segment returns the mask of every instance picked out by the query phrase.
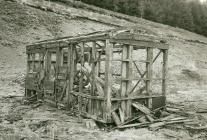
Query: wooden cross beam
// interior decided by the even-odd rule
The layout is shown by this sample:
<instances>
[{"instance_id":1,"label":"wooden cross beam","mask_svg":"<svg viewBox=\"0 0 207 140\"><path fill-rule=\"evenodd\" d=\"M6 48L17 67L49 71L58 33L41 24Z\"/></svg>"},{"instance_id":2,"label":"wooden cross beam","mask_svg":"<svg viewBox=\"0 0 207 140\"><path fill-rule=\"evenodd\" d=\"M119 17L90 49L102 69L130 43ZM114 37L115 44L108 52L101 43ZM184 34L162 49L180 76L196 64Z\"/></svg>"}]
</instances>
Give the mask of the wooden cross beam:
<instances>
[{"instance_id":1,"label":"wooden cross beam","mask_svg":"<svg viewBox=\"0 0 207 140\"><path fill-rule=\"evenodd\" d=\"M137 80L137 82L130 92L129 93L130 96L141 81L140 79L138 82ZM160 50L153 60L152 63L154 63L157 59L161 53L163 51ZM141 76L142 79L146 74L148 72L145 71Z\"/></svg>"}]
</instances>

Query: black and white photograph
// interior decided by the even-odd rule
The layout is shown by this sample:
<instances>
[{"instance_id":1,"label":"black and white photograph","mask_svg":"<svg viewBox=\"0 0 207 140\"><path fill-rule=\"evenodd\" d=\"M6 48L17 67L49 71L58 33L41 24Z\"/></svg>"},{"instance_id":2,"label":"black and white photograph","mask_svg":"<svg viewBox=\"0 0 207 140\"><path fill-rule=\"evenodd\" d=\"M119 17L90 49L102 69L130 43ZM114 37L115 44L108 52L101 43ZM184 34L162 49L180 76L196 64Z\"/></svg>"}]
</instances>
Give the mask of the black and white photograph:
<instances>
[{"instance_id":1,"label":"black and white photograph","mask_svg":"<svg viewBox=\"0 0 207 140\"><path fill-rule=\"evenodd\" d=\"M207 0L0 0L0 140L207 140Z\"/></svg>"}]
</instances>

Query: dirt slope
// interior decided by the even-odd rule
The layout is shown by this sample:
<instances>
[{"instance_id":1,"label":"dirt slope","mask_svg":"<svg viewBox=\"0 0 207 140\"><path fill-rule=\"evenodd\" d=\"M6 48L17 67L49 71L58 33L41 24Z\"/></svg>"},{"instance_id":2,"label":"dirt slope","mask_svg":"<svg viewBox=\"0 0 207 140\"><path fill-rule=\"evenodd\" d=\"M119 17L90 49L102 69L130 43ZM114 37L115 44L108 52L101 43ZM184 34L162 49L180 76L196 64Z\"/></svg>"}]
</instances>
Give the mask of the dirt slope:
<instances>
[{"instance_id":1,"label":"dirt slope","mask_svg":"<svg viewBox=\"0 0 207 140\"><path fill-rule=\"evenodd\" d=\"M17 74L20 75L25 73L26 66L25 51L25 46L33 42L41 40L70 35L75 35L83 33L87 33L99 30L111 29L112 28L102 24L97 24L92 21L86 20L73 19L69 16L64 16L56 14L52 12L48 12L40 10L14 2L0 0L0 53L1 51L0 58L0 67L1 79L15 78Z\"/></svg>"},{"instance_id":2,"label":"dirt slope","mask_svg":"<svg viewBox=\"0 0 207 140\"><path fill-rule=\"evenodd\" d=\"M43 9L47 9L50 11L45 11L37 9L14 2L0 0L0 37L1 41L0 46L1 52L6 52L0 54L1 61L0 62L4 68L10 68L3 74L12 73L10 74L20 73L24 74L25 70L25 45L37 41L52 38L85 33L101 30L105 30L113 28L117 26L132 26L136 25L139 29L151 34L161 37L167 40L170 46L169 61L169 93L179 90L184 90L194 88L205 88L207 81L207 58L206 54L207 50L207 38L178 28L175 28L141 19L135 18L130 22L124 19L119 18L93 12L88 10L80 9L57 3L49 3L40 1L24 0L25 3L33 6L40 7L40 3ZM17 71L14 73L13 68Z\"/></svg>"}]
</instances>

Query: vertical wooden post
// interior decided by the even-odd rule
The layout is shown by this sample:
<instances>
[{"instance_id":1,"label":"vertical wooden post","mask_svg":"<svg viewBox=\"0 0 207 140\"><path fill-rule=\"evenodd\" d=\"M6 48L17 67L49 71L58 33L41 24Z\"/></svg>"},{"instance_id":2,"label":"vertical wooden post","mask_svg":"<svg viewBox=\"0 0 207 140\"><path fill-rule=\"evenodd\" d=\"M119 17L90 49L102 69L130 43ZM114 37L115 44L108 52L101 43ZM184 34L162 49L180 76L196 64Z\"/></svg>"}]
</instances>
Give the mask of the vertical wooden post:
<instances>
[{"instance_id":1,"label":"vertical wooden post","mask_svg":"<svg viewBox=\"0 0 207 140\"><path fill-rule=\"evenodd\" d=\"M147 78L146 83L146 91L148 95L151 95L152 93L151 94L152 90L151 88L152 84L151 86L152 78L152 71L153 57L153 48L148 47L146 50L147 52L147 56L146 71L146 80ZM148 101L148 107L151 108L152 108L152 98L149 98Z\"/></svg>"},{"instance_id":2,"label":"vertical wooden post","mask_svg":"<svg viewBox=\"0 0 207 140\"><path fill-rule=\"evenodd\" d=\"M165 96L166 94L166 90L167 86L166 82L167 74L167 69L168 55L168 50L163 50L163 60L162 75L162 95Z\"/></svg>"},{"instance_id":3,"label":"vertical wooden post","mask_svg":"<svg viewBox=\"0 0 207 140\"><path fill-rule=\"evenodd\" d=\"M90 99L90 98L88 99L88 110L87 111L89 114L92 114L92 99ZM91 62L90 65L92 65L91 67L92 67L92 70L93 70L94 61L92 57L92 50L90 50L90 54L89 55L90 55L90 59L89 62ZM92 81L91 81L91 89L90 89L90 95L93 95L93 85L94 85L94 82L93 82L93 74L91 79ZM91 64L92 63L92 64Z\"/></svg>"},{"instance_id":4,"label":"vertical wooden post","mask_svg":"<svg viewBox=\"0 0 207 140\"><path fill-rule=\"evenodd\" d=\"M82 92L83 90L83 75L82 71L83 73L84 59L84 43L81 43L80 48L81 54L80 55L81 59L80 57L81 69L81 73L79 83L79 92Z\"/></svg>"},{"instance_id":5,"label":"vertical wooden post","mask_svg":"<svg viewBox=\"0 0 207 140\"><path fill-rule=\"evenodd\" d=\"M35 53L32 53L32 70L34 73L35 69Z\"/></svg>"},{"instance_id":6,"label":"vertical wooden post","mask_svg":"<svg viewBox=\"0 0 207 140\"><path fill-rule=\"evenodd\" d=\"M98 99L96 105L97 111L97 115L101 115L102 118L104 118L104 109L105 111L104 107L104 103L106 102L99 100ZM100 71L101 73L101 61L97 61L96 69L95 73L96 71L96 76L99 77L101 76ZM104 52L105 47L104 49L105 46L102 46L101 48L102 50L102 51L101 51L97 51L97 53L96 58L99 59L100 58L101 60L102 53L103 50ZM101 42L104 44L105 44L105 41Z\"/></svg>"},{"instance_id":7,"label":"vertical wooden post","mask_svg":"<svg viewBox=\"0 0 207 140\"><path fill-rule=\"evenodd\" d=\"M83 73L84 59L84 43L81 43L80 48L81 53L80 58L81 56L80 62L81 60L80 64L81 62L81 73L79 83L79 93L82 93L83 91L83 75L84 77ZM80 95L78 98L79 110L80 114L82 110L82 99Z\"/></svg>"},{"instance_id":8,"label":"vertical wooden post","mask_svg":"<svg viewBox=\"0 0 207 140\"><path fill-rule=\"evenodd\" d=\"M60 63L60 66L63 66L63 54L64 56L63 48L61 48L60 51L60 61L59 59Z\"/></svg>"},{"instance_id":9,"label":"vertical wooden post","mask_svg":"<svg viewBox=\"0 0 207 140\"><path fill-rule=\"evenodd\" d=\"M60 47L58 47L56 52L56 74L59 73L59 66L61 65L61 57L62 55L61 55L61 52L62 51ZM57 75L56 76L57 76Z\"/></svg>"},{"instance_id":10,"label":"vertical wooden post","mask_svg":"<svg viewBox=\"0 0 207 140\"><path fill-rule=\"evenodd\" d=\"M121 80L122 78L121 85L121 92L120 94L121 98L125 98L126 96L127 88L127 84L125 80L122 80L127 78L127 61L123 61L127 59L127 47L128 46L124 45L122 47L122 63L121 68L122 66L121 71ZM124 113L123 119L125 120L127 112L126 114L126 101L122 101L121 104L121 108Z\"/></svg>"},{"instance_id":11,"label":"vertical wooden post","mask_svg":"<svg viewBox=\"0 0 207 140\"><path fill-rule=\"evenodd\" d=\"M96 66L95 75L98 77L100 77L101 61L99 60L98 59ZM96 100L96 110L97 110L96 114L98 115L102 114L100 113L102 112L100 106L101 108L101 101L100 100ZM96 59L101 58L101 52L100 51L96 51Z\"/></svg>"},{"instance_id":12,"label":"vertical wooden post","mask_svg":"<svg viewBox=\"0 0 207 140\"><path fill-rule=\"evenodd\" d=\"M27 53L27 76L30 70L30 53Z\"/></svg>"},{"instance_id":13,"label":"vertical wooden post","mask_svg":"<svg viewBox=\"0 0 207 140\"><path fill-rule=\"evenodd\" d=\"M97 64L97 76L100 77L101 63L101 61L98 61ZM101 58L101 52L99 52L101 51L97 52L97 58Z\"/></svg>"},{"instance_id":14,"label":"vertical wooden post","mask_svg":"<svg viewBox=\"0 0 207 140\"><path fill-rule=\"evenodd\" d=\"M68 74L69 74L68 78L67 93L67 110L69 110L71 106L70 106L72 99L72 95L71 97L70 91L71 93L73 89L74 73L74 64L75 54L74 47L75 47L74 45L70 45L68 49L68 69L69 67Z\"/></svg>"},{"instance_id":15,"label":"vertical wooden post","mask_svg":"<svg viewBox=\"0 0 207 140\"><path fill-rule=\"evenodd\" d=\"M48 72L47 63L48 59L47 55L48 57L48 50L46 50L45 53L43 60L44 58L44 62L43 66L44 64L44 69L46 73Z\"/></svg>"},{"instance_id":16,"label":"vertical wooden post","mask_svg":"<svg viewBox=\"0 0 207 140\"><path fill-rule=\"evenodd\" d=\"M106 57L105 64L105 87L104 92L105 92L104 96L105 100L105 106L106 104L105 109L106 109L104 117L105 120L111 121L111 100L112 84L112 62L113 48L113 44L110 43L108 39L107 39L105 43L105 53Z\"/></svg>"},{"instance_id":17,"label":"vertical wooden post","mask_svg":"<svg viewBox=\"0 0 207 140\"><path fill-rule=\"evenodd\" d=\"M127 47L127 59L129 59L127 66L127 79L129 79L129 81L127 81L127 85L126 86L128 95L130 93L132 86L131 88L132 84L132 79L131 81L132 77L132 73L133 71L132 66L133 60L131 59L133 59L132 55L133 51L133 45L132 47L131 45ZM127 104L126 113L126 117L129 118L131 117L131 106L132 102L133 101L129 100L125 103Z\"/></svg>"},{"instance_id":18,"label":"vertical wooden post","mask_svg":"<svg viewBox=\"0 0 207 140\"><path fill-rule=\"evenodd\" d=\"M93 62L92 65L92 83L91 87L92 87L91 91L91 95L94 95L95 93L95 83L96 69L96 63L97 65L96 56L96 42L93 42L92 47L92 58Z\"/></svg>"},{"instance_id":19,"label":"vertical wooden post","mask_svg":"<svg viewBox=\"0 0 207 140\"><path fill-rule=\"evenodd\" d=\"M42 68L41 63L42 63L41 58L42 53L41 52L37 53L39 54L38 63L38 67L39 65L38 70L40 72Z\"/></svg>"},{"instance_id":20,"label":"vertical wooden post","mask_svg":"<svg viewBox=\"0 0 207 140\"><path fill-rule=\"evenodd\" d=\"M30 70L30 53L27 53L27 72L26 74L27 76ZM25 96L26 98L29 97L28 92L28 90L26 86L27 85L25 81L25 85L24 83L25 87Z\"/></svg>"},{"instance_id":21,"label":"vertical wooden post","mask_svg":"<svg viewBox=\"0 0 207 140\"><path fill-rule=\"evenodd\" d=\"M57 88L56 90L59 81L58 80L59 66L60 68L61 62L61 49L59 46L56 51L56 64L55 68L56 66L55 73L55 79L56 77L55 84L55 100L57 103L57 90L56 92Z\"/></svg>"},{"instance_id":22,"label":"vertical wooden post","mask_svg":"<svg viewBox=\"0 0 207 140\"><path fill-rule=\"evenodd\" d=\"M96 58L97 53L96 46L96 42L92 42L92 52L91 56L93 61L92 64L92 75L91 90L91 95L94 96L95 94L95 83L96 79L94 78L96 78L97 70L97 56ZM91 100L91 106L90 113L94 114L96 111L95 107L95 103L96 101L92 99Z\"/></svg>"},{"instance_id":23,"label":"vertical wooden post","mask_svg":"<svg viewBox=\"0 0 207 140\"><path fill-rule=\"evenodd\" d=\"M129 45L123 45L122 54L122 64L121 75L122 79L121 84L121 97L124 98L122 97L127 97L130 92L131 88L132 80L131 81L132 75L132 58L133 46ZM121 104L122 111L124 112L124 118L123 118L124 120L130 117L131 115L131 100L127 100L129 101L122 101Z\"/></svg>"},{"instance_id":24,"label":"vertical wooden post","mask_svg":"<svg viewBox=\"0 0 207 140\"><path fill-rule=\"evenodd\" d=\"M48 79L49 79L51 68L51 51L50 53L48 49L47 54L46 58L47 56L47 62L46 60L47 67L46 65L47 69L47 73L46 71L47 75L46 74L47 78Z\"/></svg>"},{"instance_id":25,"label":"vertical wooden post","mask_svg":"<svg viewBox=\"0 0 207 140\"><path fill-rule=\"evenodd\" d=\"M70 79L69 80L70 70L70 66L71 60L70 62L71 56L71 51L70 53L71 47L70 45L68 49L68 55L67 53L68 58L67 63L67 83L66 87L67 85L66 90L66 97L67 101L66 110L67 110L71 109L69 107L69 89L70 91L69 87Z\"/></svg>"}]
</instances>

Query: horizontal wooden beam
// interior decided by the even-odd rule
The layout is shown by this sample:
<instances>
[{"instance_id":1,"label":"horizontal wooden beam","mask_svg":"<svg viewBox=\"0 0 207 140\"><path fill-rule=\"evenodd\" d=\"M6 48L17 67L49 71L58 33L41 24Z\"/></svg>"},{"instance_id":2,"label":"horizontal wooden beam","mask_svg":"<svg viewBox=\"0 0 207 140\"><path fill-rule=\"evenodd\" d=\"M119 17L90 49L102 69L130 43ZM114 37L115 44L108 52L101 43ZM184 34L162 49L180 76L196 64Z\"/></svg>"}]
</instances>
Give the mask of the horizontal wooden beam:
<instances>
[{"instance_id":1,"label":"horizontal wooden beam","mask_svg":"<svg viewBox=\"0 0 207 140\"><path fill-rule=\"evenodd\" d=\"M122 33L115 35L117 36L115 36L111 38L118 39L123 39L136 40L151 41L156 42L161 41L161 38L155 37L157 36L148 35L140 34L129 32L122 32Z\"/></svg>"},{"instance_id":2,"label":"horizontal wooden beam","mask_svg":"<svg viewBox=\"0 0 207 140\"><path fill-rule=\"evenodd\" d=\"M51 40L35 43L27 46L27 48L29 48L39 46L41 45L42 48L52 48L57 47L57 45L63 48L65 47L69 47L68 43L69 44L77 43L82 42L86 42L84 43L95 41L99 41L105 40L110 37L109 36L109 35L103 33L101 34L88 35L78 36L65 38L63 39Z\"/></svg>"},{"instance_id":3,"label":"horizontal wooden beam","mask_svg":"<svg viewBox=\"0 0 207 140\"><path fill-rule=\"evenodd\" d=\"M105 124L105 123L109 123L108 122L99 117L95 115L92 115L86 112L82 111L81 112L80 111L81 115L87 118L90 118L94 120Z\"/></svg>"},{"instance_id":4,"label":"horizontal wooden beam","mask_svg":"<svg viewBox=\"0 0 207 140\"><path fill-rule=\"evenodd\" d=\"M146 81L151 79L144 78L138 77L136 78L118 78L115 80L120 81L131 81L142 80Z\"/></svg>"},{"instance_id":5,"label":"horizontal wooden beam","mask_svg":"<svg viewBox=\"0 0 207 140\"><path fill-rule=\"evenodd\" d=\"M138 60L124 59L112 59L112 61L118 61L122 62L120 61L128 62L132 61L133 62L138 62L145 63L149 63L149 61L143 60ZM94 60L94 62L99 61L106 61L106 59L104 58L99 58L101 59Z\"/></svg>"},{"instance_id":6,"label":"horizontal wooden beam","mask_svg":"<svg viewBox=\"0 0 207 140\"><path fill-rule=\"evenodd\" d=\"M143 78L139 77L137 78L120 78L115 80L120 81L132 81L130 80L134 81L143 80L143 81L154 80L164 80L167 78Z\"/></svg>"},{"instance_id":7,"label":"horizontal wooden beam","mask_svg":"<svg viewBox=\"0 0 207 140\"><path fill-rule=\"evenodd\" d=\"M37 53L42 53L46 52L46 49L42 48L34 48L30 49L31 48L27 49L26 50L26 54Z\"/></svg>"},{"instance_id":8,"label":"horizontal wooden beam","mask_svg":"<svg viewBox=\"0 0 207 140\"><path fill-rule=\"evenodd\" d=\"M125 59L114 59L111 61L125 61L130 62L128 61L138 62L145 63L149 63L149 61L143 60L139 60Z\"/></svg>"},{"instance_id":9,"label":"horizontal wooden beam","mask_svg":"<svg viewBox=\"0 0 207 140\"><path fill-rule=\"evenodd\" d=\"M163 43L158 42L154 42L138 40L133 40L121 39L123 40L117 39L110 39L110 42L115 43L126 44L135 46L134 47L134 49L146 49L148 47L156 48L161 49L169 49L168 45ZM32 51L33 49L36 53L37 49L48 48L56 48L59 44L61 48L65 48L69 47L69 44L74 43L85 42L89 42L94 41L108 39L105 37L106 38L100 37L101 38L96 37L98 38L91 38L90 40L85 39L79 40L70 40L63 42L51 42L40 44L35 44L27 46L27 51ZM115 48L122 48L121 47L121 45L120 45L117 47L115 44Z\"/></svg>"},{"instance_id":10,"label":"horizontal wooden beam","mask_svg":"<svg viewBox=\"0 0 207 140\"><path fill-rule=\"evenodd\" d=\"M147 41L139 40L123 39L110 39L110 42L115 43L130 45L133 45L134 47L134 49L144 49L148 47L162 49L169 49L168 45L163 43L157 42Z\"/></svg>"},{"instance_id":11,"label":"horizontal wooden beam","mask_svg":"<svg viewBox=\"0 0 207 140\"><path fill-rule=\"evenodd\" d=\"M138 96L131 97L119 98L112 98L111 101L118 101L131 100L142 99L155 98L164 96L162 95L140 95Z\"/></svg>"},{"instance_id":12,"label":"horizontal wooden beam","mask_svg":"<svg viewBox=\"0 0 207 140\"><path fill-rule=\"evenodd\" d=\"M27 60L27 62L43 62L45 60Z\"/></svg>"},{"instance_id":13,"label":"horizontal wooden beam","mask_svg":"<svg viewBox=\"0 0 207 140\"><path fill-rule=\"evenodd\" d=\"M104 100L104 97L96 96L92 96L88 94L80 92L71 92L71 94L73 94L75 96L80 96L84 98L93 99L100 100Z\"/></svg>"},{"instance_id":14,"label":"horizontal wooden beam","mask_svg":"<svg viewBox=\"0 0 207 140\"><path fill-rule=\"evenodd\" d=\"M164 95L139 95L137 96L130 97L116 98L111 98L111 101L117 101L130 100L143 99L152 98L161 97ZM83 93L85 94L77 92L73 92L71 93L75 96L82 96L80 97L91 99L104 100L104 97L97 96L93 96Z\"/></svg>"}]
</instances>

